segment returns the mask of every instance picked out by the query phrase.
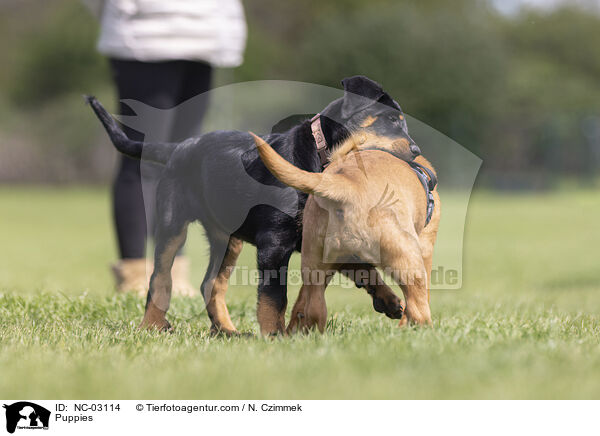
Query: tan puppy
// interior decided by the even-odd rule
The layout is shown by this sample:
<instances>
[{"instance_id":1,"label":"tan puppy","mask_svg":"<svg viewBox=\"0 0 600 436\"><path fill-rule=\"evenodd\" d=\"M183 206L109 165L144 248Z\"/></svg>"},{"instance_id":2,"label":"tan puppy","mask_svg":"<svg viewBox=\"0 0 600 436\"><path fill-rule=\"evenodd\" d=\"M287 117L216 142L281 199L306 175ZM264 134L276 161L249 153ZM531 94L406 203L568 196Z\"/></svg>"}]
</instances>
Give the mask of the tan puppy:
<instances>
[{"instance_id":1,"label":"tan puppy","mask_svg":"<svg viewBox=\"0 0 600 436\"><path fill-rule=\"evenodd\" d=\"M409 164L387 152L378 150L365 150L376 138L358 135L350 138L347 145L334 155L330 164L323 173L312 173L301 170L282 158L261 138L254 136L260 156L267 167L280 181L294 188L310 194L304 210L302 245L302 261L303 283L299 297L294 306L288 332L316 326L322 333L326 327L327 310L324 297L325 288L341 262L354 258L383 268L401 286L406 302L405 317L400 321L421 324L430 324L429 289L433 251L440 219L440 200L436 189L432 190L435 204L430 222L426 226L427 208L427 196L422 184ZM434 172L432 165L421 155L414 160Z\"/></svg>"}]
</instances>

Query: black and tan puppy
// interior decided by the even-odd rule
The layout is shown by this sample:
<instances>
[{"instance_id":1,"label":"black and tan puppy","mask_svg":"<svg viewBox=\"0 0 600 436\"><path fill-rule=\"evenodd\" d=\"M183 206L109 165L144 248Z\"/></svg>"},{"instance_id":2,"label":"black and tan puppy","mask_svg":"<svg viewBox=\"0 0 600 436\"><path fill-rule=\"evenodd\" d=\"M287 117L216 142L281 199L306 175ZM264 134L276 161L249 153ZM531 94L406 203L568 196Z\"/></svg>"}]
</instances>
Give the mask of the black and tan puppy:
<instances>
[{"instance_id":1,"label":"black and tan puppy","mask_svg":"<svg viewBox=\"0 0 600 436\"><path fill-rule=\"evenodd\" d=\"M260 155L267 168L283 183L309 194L303 218L302 257L303 285L293 309L288 331L317 326L322 333L325 327L327 315L324 292L341 259L360 258L363 262L385 269L401 287L406 301L405 317L400 323L430 324L429 291L433 250L440 219L440 199L435 187L437 180L432 165L420 155L412 165L387 152L375 149L343 154L344 144L323 173L312 173L298 168L284 159L260 137L254 137Z\"/></svg>"},{"instance_id":2,"label":"black and tan puppy","mask_svg":"<svg viewBox=\"0 0 600 436\"><path fill-rule=\"evenodd\" d=\"M201 286L213 330L232 334L236 332L224 300L230 274L245 241L256 245L259 274L257 317L262 334L283 333L285 328L284 316L287 304L287 267L291 254L301 246L301 218L307 195L287 187L274 178L259 158L252 138L247 132L231 131L212 132L179 143L165 144L144 143L130 140L95 98L87 98L118 150L131 157L153 161L165 166L156 193L155 261L142 325L166 329L170 327L165 317L171 298L171 269L175 254L185 241L188 224L197 220L203 224L210 247L209 267ZM380 137L393 148L398 140L405 146L399 152L404 159L411 160L420 151L409 136L400 106L376 83L362 75L343 80L344 96L332 102L311 120L306 120L282 133L273 133L264 137L278 153L295 166L312 173L321 171L327 156L355 132L366 132ZM367 289L376 308L391 317L399 318L402 314L401 302L386 285L357 280L356 284Z\"/></svg>"}]
</instances>

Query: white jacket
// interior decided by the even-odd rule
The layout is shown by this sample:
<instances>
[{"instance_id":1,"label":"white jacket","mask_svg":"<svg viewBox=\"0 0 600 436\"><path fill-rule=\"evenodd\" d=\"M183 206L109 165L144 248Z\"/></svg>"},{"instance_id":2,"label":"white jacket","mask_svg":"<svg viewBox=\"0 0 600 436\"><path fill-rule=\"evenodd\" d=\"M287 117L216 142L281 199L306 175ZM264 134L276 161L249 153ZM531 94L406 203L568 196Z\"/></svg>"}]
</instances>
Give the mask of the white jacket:
<instances>
[{"instance_id":1,"label":"white jacket","mask_svg":"<svg viewBox=\"0 0 600 436\"><path fill-rule=\"evenodd\" d=\"M105 0L95 7L101 14L101 31L97 47L100 52L114 58L147 61L184 60L202 60L218 67L233 67L242 64L246 38L246 26L243 8L240 0Z\"/></svg>"}]
</instances>

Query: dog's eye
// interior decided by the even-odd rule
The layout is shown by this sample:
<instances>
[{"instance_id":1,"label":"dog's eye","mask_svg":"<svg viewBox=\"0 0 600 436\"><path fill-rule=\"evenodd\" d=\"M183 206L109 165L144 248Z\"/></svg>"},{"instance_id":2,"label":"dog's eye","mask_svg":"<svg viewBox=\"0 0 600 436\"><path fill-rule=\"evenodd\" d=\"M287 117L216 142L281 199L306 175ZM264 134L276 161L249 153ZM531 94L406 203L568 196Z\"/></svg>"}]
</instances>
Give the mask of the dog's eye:
<instances>
[{"instance_id":1,"label":"dog's eye","mask_svg":"<svg viewBox=\"0 0 600 436\"><path fill-rule=\"evenodd\" d=\"M390 122L394 123L398 123L400 121L398 117L395 115L389 115L388 118Z\"/></svg>"}]
</instances>

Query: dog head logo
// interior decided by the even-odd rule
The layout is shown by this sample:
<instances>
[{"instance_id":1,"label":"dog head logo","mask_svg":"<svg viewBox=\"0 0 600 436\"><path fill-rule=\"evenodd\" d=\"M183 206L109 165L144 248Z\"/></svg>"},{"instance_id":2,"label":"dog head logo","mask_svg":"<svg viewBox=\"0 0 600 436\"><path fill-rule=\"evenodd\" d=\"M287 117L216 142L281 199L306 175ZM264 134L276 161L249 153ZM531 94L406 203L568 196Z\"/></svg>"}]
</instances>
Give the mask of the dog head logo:
<instances>
[{"instance_id":1,"label":"dog head logo","mask_svg":"<svg viewBox=\"0 0 600 436\"><path fill-rule=\"evenodd\" d=\"M14 433L16 429L48 429L50 415L50 411L43 407L31 402L22 401L7 405L2 406L6 409L6 428L9 433Z\"/></svg>"}]
</instances>

